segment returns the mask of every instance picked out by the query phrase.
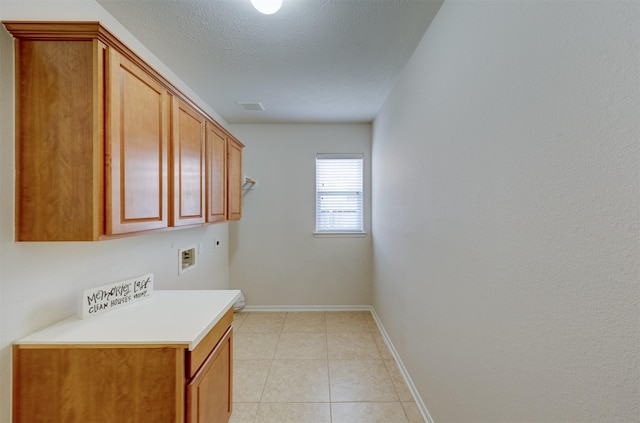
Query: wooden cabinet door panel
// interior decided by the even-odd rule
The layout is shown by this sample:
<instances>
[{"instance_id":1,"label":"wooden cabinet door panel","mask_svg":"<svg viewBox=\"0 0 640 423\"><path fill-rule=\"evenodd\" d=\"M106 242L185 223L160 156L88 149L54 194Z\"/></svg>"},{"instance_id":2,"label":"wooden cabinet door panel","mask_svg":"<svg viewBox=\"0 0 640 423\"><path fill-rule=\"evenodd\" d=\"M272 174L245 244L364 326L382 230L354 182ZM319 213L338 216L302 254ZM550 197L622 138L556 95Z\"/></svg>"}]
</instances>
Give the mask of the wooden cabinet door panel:
<instances>
[{"instance_id":1,"label":"wooden cabinet door panel","mask_svg":"<svg viewBox=\"0 0 640 423\"><path fill-rule=\"evenodd\" d=\"M187 386L186 391L186 423L226 423L230 417L232 409L232 329L230 328L198 372Z\"/></svg>"},{"instance_id":2,"label":"wooden cabinet door panel","mask_svg":"<svg viewBox=\"0 0 640 423\"><path fill-rule=\"evenodd\" d=\"M134 64L112 49L109 58L109 89L108 106L107 181L106 185L107 193L107 235L161 228L168 226L168 186L167 171L168 167L169 105L169 96L165 88Z\"/></svg>"},{"instance_id":3,"label":"wooden cabinet door panel","mask_svg":"<svg viewBox=\"0 0 640 423\"><path fill-rule=\"evenodd\" d=\"M211 123L207 122L206 129L206 146L207 168L207 222L214 222L225 221L227 218L227 186L226 181L227 165L227 138L225 133L220 129Z\"/></svg>"},{"instance_id":4,"label":"wooden cabinet door panel","mask_svg":"<svg viewBox=\"0 0 640 423\"><path fill-rule=\"evenodd\" d=\"M172 140L173 178L173 226L178 226L201 223L205 222L205 118L181 101L173 98L173 135Z\"/></svg>"},{"instance_id":5,"label":"wooden cabinet door panel","mask_svg":"<svg viewBox=\"0 0 640 423\"><path fill-rule=\"evenodd\" d=\"M228 220L239 220L242 215L242 146L230 137L227 145L228 163Z\"/></svg>"}]
</instances>

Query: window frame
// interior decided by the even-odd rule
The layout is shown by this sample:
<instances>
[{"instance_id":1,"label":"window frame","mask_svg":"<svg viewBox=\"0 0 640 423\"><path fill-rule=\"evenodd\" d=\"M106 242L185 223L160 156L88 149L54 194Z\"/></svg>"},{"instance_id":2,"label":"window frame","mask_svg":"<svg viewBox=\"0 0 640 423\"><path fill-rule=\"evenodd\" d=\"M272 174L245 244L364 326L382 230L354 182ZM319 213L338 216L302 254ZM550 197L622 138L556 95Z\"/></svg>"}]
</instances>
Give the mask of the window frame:
<instances>
[{"instance_id":1,"label":"window frame","mask_svg":"<svg viewBox=\"0 0 640 423\"><path fill-rule=\"evenodd\" d=\"M365 221L365 208L366 210L365 193L366 172L365 155L362 153L352 153L348 154L342 153L317 153L315 159L315 202L315 229L313 233L314 237L363 237L367 235ZM361 230L334 230L318 231L318 215L320 195L318 189L318 160L339 160L341 159L354 159L361 160L362 165L361 184L360 196L361 204Z\"/></svg>"}]
</instances>

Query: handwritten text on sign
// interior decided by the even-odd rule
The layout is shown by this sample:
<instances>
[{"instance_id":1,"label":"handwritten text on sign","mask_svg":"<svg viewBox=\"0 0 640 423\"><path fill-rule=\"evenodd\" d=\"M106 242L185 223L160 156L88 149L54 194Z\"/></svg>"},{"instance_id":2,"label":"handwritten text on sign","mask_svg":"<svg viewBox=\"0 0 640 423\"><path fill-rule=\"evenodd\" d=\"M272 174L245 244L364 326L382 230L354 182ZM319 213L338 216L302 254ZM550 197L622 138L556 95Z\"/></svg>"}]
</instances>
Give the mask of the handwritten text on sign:
<instances>
[{"instance_id":1,"label":"handwritten text on sign","mask_svg":"<svg viewBox=\"0 0 640 423\"><path fill-rule=\"evenodd\" d=\"M150 297L153 291L153 274L149 273L128 280L116 282L87 290L84 291L82 297L82 318L84 318L105 312Z\"/></svg>"}]
</instances>

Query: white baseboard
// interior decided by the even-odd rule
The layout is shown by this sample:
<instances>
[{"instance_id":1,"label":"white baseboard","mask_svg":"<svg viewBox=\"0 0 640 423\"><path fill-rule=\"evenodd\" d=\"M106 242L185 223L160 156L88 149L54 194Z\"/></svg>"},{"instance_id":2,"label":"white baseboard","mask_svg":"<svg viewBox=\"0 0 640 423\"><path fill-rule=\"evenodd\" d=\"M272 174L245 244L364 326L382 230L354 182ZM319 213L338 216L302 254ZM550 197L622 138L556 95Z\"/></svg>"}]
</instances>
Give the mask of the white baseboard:
<instances>
[{"instance_id":1,"label":"white baseboard","mask_svg":"<svg viewBox=\"0 0 640 423\"><path fill-rule=\"evenodd\" d=\"M385 342L396 362L405 382L413 397L416 404L426 423L435 423L429 412L424 402L418 392L416 387L411 378L397 351L393 345L374 308L371 306L370 310Z\"/></svg>"},{"instance_id":2,"label":"white baseboard","mask_svg":"<svg viewBox=\"0 0 640 423\"><path fill-rule=\"evenodd\" d=\"M385 343L397 364L405 382L412 395L417 406L426 423L434 423L434 422L424 402L420 396L411 378L398 353L391 341L379 317L371 305L306 305L300 306L291 305L273 306L253 306L247 305L241 310L249 312L267 312L322 311L370 311L383 338Z\"/></svg>"},{"instance_id":3,"label":"white baseboard","mask_svg":"<svg viewBox=\"0 0 640 423\"><path fill-rule=\"evenodd\" d=\"M300 306L294 305L264 306L255 306L247 305L241 311L260 312L281 312L292 311L290 312L299 311L367 311L373 308L369 305L304 305Z\"/></svg>"}]
</instances>

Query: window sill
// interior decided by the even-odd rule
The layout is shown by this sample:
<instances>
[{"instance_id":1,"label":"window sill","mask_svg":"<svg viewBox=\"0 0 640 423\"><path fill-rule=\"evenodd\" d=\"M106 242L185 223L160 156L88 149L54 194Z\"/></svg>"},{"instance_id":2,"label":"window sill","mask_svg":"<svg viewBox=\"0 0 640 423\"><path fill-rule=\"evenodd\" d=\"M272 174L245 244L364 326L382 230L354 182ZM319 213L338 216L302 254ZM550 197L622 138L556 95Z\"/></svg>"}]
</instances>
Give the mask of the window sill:
<instances>
[{"instance_id":1,"label":"window sill","mask_svg":"<svg viewBox=\"0 0 640 423\"><path fill-rule=\"evenodd\" d=\"M322 238L331 237L366 237L368 233L364 232L314 232L312 236Z\"/></svg>"}]
</instances>

